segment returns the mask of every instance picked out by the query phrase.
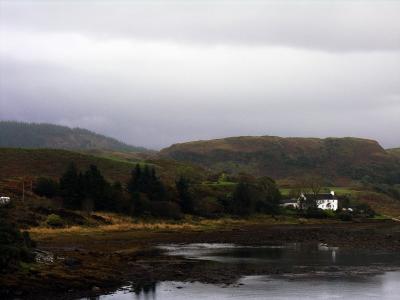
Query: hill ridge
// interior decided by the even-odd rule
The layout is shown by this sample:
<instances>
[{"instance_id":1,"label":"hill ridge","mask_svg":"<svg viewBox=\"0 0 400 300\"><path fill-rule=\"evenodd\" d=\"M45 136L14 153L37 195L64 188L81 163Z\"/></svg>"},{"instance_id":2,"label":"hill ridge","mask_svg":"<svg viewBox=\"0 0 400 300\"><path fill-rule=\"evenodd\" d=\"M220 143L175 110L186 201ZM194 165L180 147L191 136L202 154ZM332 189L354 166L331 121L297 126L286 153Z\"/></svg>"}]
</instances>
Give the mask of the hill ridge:
<instances>
[{"instance_id":1,"label":"hill ridge","mask_svg":"<svg viewBox=\"0 0 400 300\"><path fill-rule=\"evenodd\" d=\"M149 150L142 147L131 146L114 138L85 129L78 127L71 128L71 127L47 123L32 123L12 121L0 121L0 147L29 148L49 148L56 149L79 150L100 149L126 151L139 152L148 152Z\"/></svg>"},{"instance_id":2,"label":"hill ridge","mask_svg":"<svg viewBox=\"0 0 400 300\"><path fill-rule=\"evenodd\" d=\"M382 180L397 170L400 165L398 160L384 149L377 141L355 137L333 138L307 138L293 137L285 138L274 136L241 136L210 140L206 140L175 144L160 151L160 155L182 161L195 163L215 171L224 171L234 173L244 172L260 176L268 176L279 179L285 179L303 176L307 174L318 174L330 180L346 179L347 181L360 180L367 176L378 177Z\"/></svg>"}]
</instances>

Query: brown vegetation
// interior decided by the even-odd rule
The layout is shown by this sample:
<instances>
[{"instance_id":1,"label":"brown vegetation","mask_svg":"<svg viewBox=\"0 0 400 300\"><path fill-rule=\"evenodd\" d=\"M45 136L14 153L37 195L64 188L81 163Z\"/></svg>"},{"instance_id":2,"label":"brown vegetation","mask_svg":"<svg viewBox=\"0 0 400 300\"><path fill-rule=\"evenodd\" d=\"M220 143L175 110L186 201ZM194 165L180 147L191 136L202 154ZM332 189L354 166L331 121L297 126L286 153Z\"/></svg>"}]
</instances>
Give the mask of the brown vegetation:
<instances>
[{"instance_id":1,"label":"brown vegetation","mask_svg":"<svg viewBox=\"0 0 400 300\"><path fill-rule=\"evenodd\" d=\"M210 168L215 171L246 172L257 176L266 175L276 179L283 179L298 178L306 174L316 174L322 176L331 183L349 184L355 180L359 180L366 176L379 179L383 179L388 172L395 171L399 164L398 160L384 150L376 141L356 138L329 138L325 139L309 138L285 138L269 136L259 137L237 137L205 141L200 141L178 144L161 150L161 155L182 161L195 163Z\"/></svg>"}]
</instances>

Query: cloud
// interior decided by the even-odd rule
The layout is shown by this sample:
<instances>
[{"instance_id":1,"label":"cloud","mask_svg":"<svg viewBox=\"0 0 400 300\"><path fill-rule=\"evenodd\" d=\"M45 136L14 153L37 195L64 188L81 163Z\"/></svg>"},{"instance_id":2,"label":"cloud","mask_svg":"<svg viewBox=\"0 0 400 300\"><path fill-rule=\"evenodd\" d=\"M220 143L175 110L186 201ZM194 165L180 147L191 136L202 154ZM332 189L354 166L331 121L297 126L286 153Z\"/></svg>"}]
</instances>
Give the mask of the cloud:
<instances>
[{"instance_id":1,"label":"cloud","mask_svg":"<svg viewBox=\"0 0 400 300\"><path fill-rule=\"evenodd\" d=\"M137 1L59 1L55 2L45 1L2 1L2 23L20 29L34 28L39 31L68 32L81 32L88 35L95 35L104 39L116 37L134 37L140 39L171 41L181 43L262 45L310 48L331 51L400 50L399 38L396 34L400 29L398 18L400 3L393 1L215 1L211 2L197 1L159 1L143 2Z\"/></svg>"},{"instance_id":2,"label":"cloud","mask_svg":"<svg viewBox=\"0 0 400 300\"><path fill-rule=\"evenodd\" d=\"M175 2L146 4L135 2L76 2L2 2L0 20L0 118L49 122L84 127L119 138L126 142L157 148L181 141L239 135L328 136L343 136L354 135L378 139L386 146L400 145L398 134L400 128L400 44L396 33L400 31L400 18L395 2L369 2L362 5L358 2L284 2L219 2L212 4Z\"/></svg>"}]
</instances>

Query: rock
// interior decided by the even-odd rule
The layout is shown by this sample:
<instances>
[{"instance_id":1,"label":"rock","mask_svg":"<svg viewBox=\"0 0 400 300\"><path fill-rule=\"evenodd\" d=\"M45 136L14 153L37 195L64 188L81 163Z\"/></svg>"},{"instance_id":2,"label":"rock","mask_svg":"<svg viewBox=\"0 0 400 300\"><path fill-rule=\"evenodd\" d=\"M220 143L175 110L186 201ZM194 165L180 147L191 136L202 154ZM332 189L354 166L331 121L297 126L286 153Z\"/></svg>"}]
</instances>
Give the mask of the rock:
<instances>
[{"instance_id":1,"label":"rock","mask_svg":"<svg viewBox=\"0 0 400 300\"><path fill-rule=\"evenodd\" d=\"M71 267L80 266L82 263L80 259L75 258L71 257L67 257L66 259L65 257L64 263L66 266Z\"/></svg>"},{"instance_id":2,"label":"rock","mask_svg":"<svg viewBox=\"0 0 400 300\"><path fill-rule=\"evenodd\" d=\"M100 292L101 289L99 287L95 286L93 286L92 289L93 292Z\"/></svg>"}]
</instances>

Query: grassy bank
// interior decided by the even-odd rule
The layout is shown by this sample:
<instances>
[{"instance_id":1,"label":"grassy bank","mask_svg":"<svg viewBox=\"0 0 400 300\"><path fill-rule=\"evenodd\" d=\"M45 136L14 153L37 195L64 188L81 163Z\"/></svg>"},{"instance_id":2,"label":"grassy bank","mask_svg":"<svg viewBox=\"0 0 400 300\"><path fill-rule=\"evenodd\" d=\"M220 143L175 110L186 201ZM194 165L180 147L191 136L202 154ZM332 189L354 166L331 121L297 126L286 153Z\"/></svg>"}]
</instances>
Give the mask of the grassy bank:
<instances>
[{"instance_id":1,"label":"grassy bank","mask_svg":"<svg viewBox=\"0 0 400 300\"><path fill-rule=\"evenodd\" d=\"M136 231L171 232L193 232L220 230L231 230L237 228L256 225L285 225L308 224L324 224L341 223L337 220L327 219L309 219L299 218L295 216L286 216L254 215L250 217L238 219L239 218L226 217L215 219L196 218L191 216L187 216L182 220L177 221L171 220L145 219L140 219L109 213L95 213L106 220L110 224L95 226L77 226L77 225L60 228L55 228L49 227L44 224L41 226L29 228L27 231L31 234L33 238L39 239L45 237L63 234L80 235L103 234L110 234L120 232Z\"/></svg>"}]
</instances>

